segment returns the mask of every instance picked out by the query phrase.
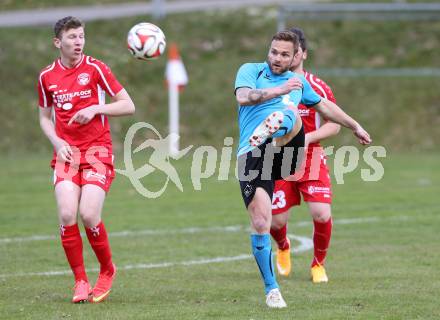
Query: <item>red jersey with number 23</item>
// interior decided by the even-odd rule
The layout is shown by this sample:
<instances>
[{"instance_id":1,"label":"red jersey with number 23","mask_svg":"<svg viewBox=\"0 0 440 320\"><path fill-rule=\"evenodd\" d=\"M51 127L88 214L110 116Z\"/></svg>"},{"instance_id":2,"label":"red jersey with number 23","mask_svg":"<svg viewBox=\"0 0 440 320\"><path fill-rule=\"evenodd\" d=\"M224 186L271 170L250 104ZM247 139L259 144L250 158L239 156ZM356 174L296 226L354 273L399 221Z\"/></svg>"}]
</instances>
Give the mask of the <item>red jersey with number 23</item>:
<instances>
[{"instance_id":1,"label":"red jersey with number 23","mask_svg":"<svg viewBox=\"0 0 440 320\"><path fill-rule=\"evenodd\" d=\"M40 72L38 84L39 100L39 106L42 108L53 108L54 114L55 129L57 136L64 140L71 146L78 148L81 152L81 159L84 159L84 153L92 147L106 147L109 157L112 157L112 143L109 122L106 116L98 114L88 124L81 124L74 122L68 125L69 120L80 110L96 104L101 105L105 104L105 93L113 97L123 89L107 65L100 61L84 54L78 64L71 68L64 67L59 58ZM52 166L55 161L55 154Z\"/></svg>"},{"instance_id":2,"label":"red jersey with number 23","mask_svg":"<svg viewBox=\"0 0 440 320\"><path fill-rule=\"evenodd\" d=\"M276 215L284 212L291 207L301 203L301 193L304 201L313 202L331 203L331 183L324 152L319 142L309 144L307 153L307 157L298 173L297 180L290 181L278 180L275 183L272 208L272 214ZM305 134L319 129L321 122L320 116L314 108L309 108L301 104L297 107L303 123ZM304 76L311 85L314 90L321 96L333 102L336 102L333 93L328 85L323 81L312 74L305 72Z\"/></svg>"}]
</instances>

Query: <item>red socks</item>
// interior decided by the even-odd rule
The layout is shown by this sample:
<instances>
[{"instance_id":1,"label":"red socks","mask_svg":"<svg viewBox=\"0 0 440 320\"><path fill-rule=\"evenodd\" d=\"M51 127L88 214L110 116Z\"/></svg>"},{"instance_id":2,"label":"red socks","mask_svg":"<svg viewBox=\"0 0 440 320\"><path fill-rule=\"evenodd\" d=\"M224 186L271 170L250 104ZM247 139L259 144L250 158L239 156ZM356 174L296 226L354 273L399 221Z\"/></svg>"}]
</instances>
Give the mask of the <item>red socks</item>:
<instances>
[{"instance_id":1,"label":"red socks","mask_svg":"<svg viewBox=\"0 0 440 320\"><path fill-rule=\"evenodd\" d=\"M312 262L312 268L316 265L322 265L324 264L331 237L332 229L332 217L327 222L321 223L322 222L313 221L314 225L313 241L314 245L314 258ZM289 248L289 244L287 240L287 225L284 225L280 230L271 229L270 232L273 238L277 243L279 250L285 250Z\"/></svg>"},{"instance_id":2,"label":"red socks","mask_svg":"<svg viewBox=\"0 0 440 320\"><path fill-rule=\"evenodd\" d=\"M314 258L311 266L313 267L316 265L324 265L325 259L329 245L332 229L332 217L327 222L321 223L313 220L314 226L314 232L313 236L314 248Z\"/></svg>"},{"instance_id":3,"label":"red socks","mask_svg":"<svg viewBox=\"0 0 440 320\"><path fill-rule=\"evenodd\" d=\"M107 233L104 225L102 221L95 227L91 228L85 228L88 239L92 248L96 255L101 267L101 271L112 275L114 271L113 265L111 257L112 255Z\"/></svg>"},{"instance_id":4,"label":"red socks","mask_svg":"<svg viewBox=\"0 0 440 320\"><path fill-rule=\"evenodd\" d=\"M83 258L83 246L81 237L79 229L77 224L69 226L60 225L60 232L62 245L64 249L67 259L72 270L76 281L83 280L88 282L87 276L85 270Z\"/></svg>"},{"instance_id":5,"label":"red socks","mask_svg":"<svg viewBox=\"0 0 440 320\"><path fill-rule=\"evenodd\" d=\"M271 228L270 233L273 238L277 243L279 249L281 250L285 250L289 248L289 243L287 240L287 225L284 225L283 227L277 230L276 229L272 229Z\"/></svg>"}]
</instances>

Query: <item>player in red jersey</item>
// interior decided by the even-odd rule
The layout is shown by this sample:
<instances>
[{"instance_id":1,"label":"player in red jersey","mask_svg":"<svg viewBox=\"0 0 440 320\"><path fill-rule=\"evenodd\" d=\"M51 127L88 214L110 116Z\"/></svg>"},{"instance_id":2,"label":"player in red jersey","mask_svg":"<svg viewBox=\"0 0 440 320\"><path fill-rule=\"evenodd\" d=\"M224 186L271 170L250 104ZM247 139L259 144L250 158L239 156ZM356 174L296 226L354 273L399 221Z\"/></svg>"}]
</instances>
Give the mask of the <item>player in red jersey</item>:
<instances>
[{"instance_id":1,"label":"player in red jersey","mask_svg":"<svg viewBox=\"0 0 440 320\"><path fill-rule=\"evenodd\" d=\"M301 172L302 177L295 181L278 180L275 184L273 197L271 234L278 246L277 255L277 268L279 273L285 276L289 275L291 270L290 251L290 242L287 236L287 225L290 207L300 205L301 195L307 204L314 223L314 232L313 236L314 248L314 256L311 266L312 282L317 283L328 281L324 265L325 259L330 240L332 228L331 205L332 198L330 177L326 162L326 157L319 141L335 135L339 132L341 125L327 121L321 127L321 118L315 110L299 104L298 111L304 124L305 136L305 147L308 148ZM303 63L307 58L307 42L303 30L296 28L289 29L300 38L300 46L298 54L293 62L291 70L297 73L303 74L312 87L318 94L332 102L336 102L331 89L326 83L312 74L304 70Z\"/></svg>"},{"instance_id":2,"label":"player in red jersey","mask_svg":"<svg viewBox=\"0 0 440 320\"><path fill-rule=\"evenodd\" d=\"M53 41L61 56L41 71L38 82L40 126L54 147L54 155L51 165L54 170L54 187L60 225L61 242L75 278L74 294L72 302L76 303L86 301L101 302L108 296L117 270L113 262L107 233L101 218L101 214L105 198L114 177L113 164L112 143L107 116L120 116L134 114L135 108L131 98L104 63L84 54L83 50L85 42L84 25L79 19L69 16L57 21L54 27L55 37ZM89 242L100 264L100 272L96 283L92 290L87 277L83 260L83 245L77 222L78 211L84 225ZM111 96L112 103L105 103L105 92Z\"/></svg>"}]
</instances>

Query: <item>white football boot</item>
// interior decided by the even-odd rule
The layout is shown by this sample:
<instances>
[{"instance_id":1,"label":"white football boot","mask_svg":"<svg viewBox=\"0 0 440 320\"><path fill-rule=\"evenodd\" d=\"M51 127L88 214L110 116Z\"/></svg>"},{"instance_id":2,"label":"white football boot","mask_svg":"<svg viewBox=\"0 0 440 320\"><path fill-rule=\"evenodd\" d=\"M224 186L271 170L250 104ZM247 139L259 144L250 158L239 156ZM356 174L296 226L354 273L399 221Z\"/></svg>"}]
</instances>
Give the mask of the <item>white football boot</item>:
<instances>
[{"instance_id":1,"label":"white football boot","mask_svg":"<svg viewBox=\"0 0 440 320\"><path fill-rule=\"evenodd\" d=\"M266 303L268 307L273 308L283 308L287 307L287 305L283 298L279 289L277 288L270 290L268 294L266 296Z\"/></svg>"},{"instance_id":2,"label":"white football boot","mask_svg":"<svg viewBox=\"0 0 440 320\"><path fill-rule=\"evenodd\" d=\"M275 111L268 116L254 131L249 139L250 146L258 146L262 144L267 138L271 137L274 133L278 131L280 127L283 122L284 117L284 113L280 111Z\"/></svg>"}]
</instances>

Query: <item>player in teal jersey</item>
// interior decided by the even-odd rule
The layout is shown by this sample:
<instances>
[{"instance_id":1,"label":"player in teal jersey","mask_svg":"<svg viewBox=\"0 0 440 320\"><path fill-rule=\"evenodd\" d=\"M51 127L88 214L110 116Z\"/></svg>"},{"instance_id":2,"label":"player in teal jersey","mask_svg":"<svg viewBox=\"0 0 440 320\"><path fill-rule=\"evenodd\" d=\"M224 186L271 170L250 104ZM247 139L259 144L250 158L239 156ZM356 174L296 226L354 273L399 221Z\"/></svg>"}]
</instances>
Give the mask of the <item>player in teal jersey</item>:
<instances>
[{"instance_id":1,"label":"player in teal jersey","mask_svg":"<svg viewBox=\"0 0 440 320\"><path fill-rule=\"evenodd\" d=\"M267 305L272 308L285 308L286 304L281 294L274 273L270 235L271 217L271 209L274 181L294 174L302 159L301 153L304 146L304 132L301 119L297 114L297 107L299 103L315 108L324 117L351 129L362 145L372 143L369 134L353 119L332 102L317 95L303 76L289 71L294 58L298 52L299 40L295 34L289 31L281 31L273 36L267 59L265 63L247 63L241 66L237 74L235 85L235 93L239 108L239 118L240 140L238 150L238 171L243 200L250 216L252 233L251 238L252 250L264 282Z\"/></svg>"}]
</instances>

